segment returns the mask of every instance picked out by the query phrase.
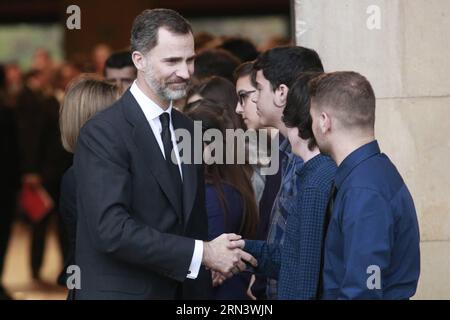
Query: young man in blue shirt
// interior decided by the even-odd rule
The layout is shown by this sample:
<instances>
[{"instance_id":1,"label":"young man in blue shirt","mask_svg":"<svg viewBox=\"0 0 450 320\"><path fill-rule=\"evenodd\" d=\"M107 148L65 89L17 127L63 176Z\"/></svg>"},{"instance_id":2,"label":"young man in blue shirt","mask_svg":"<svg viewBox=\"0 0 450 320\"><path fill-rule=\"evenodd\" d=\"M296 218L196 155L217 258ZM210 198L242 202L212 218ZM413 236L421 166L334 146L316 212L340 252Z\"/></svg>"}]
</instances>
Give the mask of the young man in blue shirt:
<instances>
[{"instance_id":1,"label":"young man in blue shirt","mask_svg":"<svg viewBox=\"0 0 450 320\"><path fill-rule=\"evenodd\" d=\"M256 271L277 280L277 286L278 300L317 299L317 289L320 276L321 252L324 228L323 224L331 188L336 170L336 166L332 159L321 154L315 141L311 128L311 119L309 114L310 102L308 91L308 82L318 73L308 73L301 76L294 82L288 94L287 104L283 112L283 120L287 128L287 134L293 153L302 158L304 162L303 166L295 171L296 178L295 182L296 196L284 204L288 209L283 243L245 240L245 250L253 255L258 261L258 267Z\"/></svg>"},{"instance_id":2,"label":"young man in blue shirt","mask_svg":"<svg viewBox=\"0 0 450 320\"><path fill-rule=\"evenodd\" d=\"M323 72L323 67L320 57L313 49L297 46L287 46L285 47L276 47L261 54L254 63L254 72L253 77L256 84L256 93L251 98L257 107L257 113L262 126L277 128L283 137L287 138L287 128L282 119L283 114L287 101L287 96L290 88L297 77L303 73L312 71ZM273 205L271 213L270 225L267 238L268 243L283 244L287 217L289 213L288 205L294 201L297 194L296 173L303 165L303 159L292 152L288 139L280 143L281 186ZM269 278L266 290L267 299L278 299L276 280Z\"/></svg>"},{"instance_id":3,"label":"young man in blue shirt","mask_svg":"<svg viewBox=\"0 0 450 320\"><path fill-rule=\"evenodd\" d=\"M321 297L325 299L408 299L415 294L420 271L419 229L413 200L402 178L395 167L386 155L381 153L374 135L375 109L375 98L373 90L366 78L355 72L335 72L317 77L310 82L312 128L319 147L322 153L330 155L338 166L332 197L328 205L329 222L325 245Z\"/></svg>"}]
</instances>

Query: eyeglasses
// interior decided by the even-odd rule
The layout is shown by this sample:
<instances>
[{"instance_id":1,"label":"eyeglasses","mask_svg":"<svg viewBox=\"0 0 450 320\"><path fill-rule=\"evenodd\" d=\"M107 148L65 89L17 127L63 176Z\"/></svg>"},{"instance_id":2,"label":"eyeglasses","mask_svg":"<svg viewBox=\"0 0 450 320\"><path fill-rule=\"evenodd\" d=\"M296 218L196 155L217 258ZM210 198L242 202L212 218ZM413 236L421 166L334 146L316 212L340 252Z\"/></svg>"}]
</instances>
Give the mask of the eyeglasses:
<instances>
[{"instance_id":1,"label":"eyeglasses","mask_svg":"<svg viewBox=\"0 0 450 320\"><path fill-rule=\"evenodd\" d=\"M241 106L244 105L245 101L249 96L251 94L257 91L255 90L248 91L242 90L238 93L239 104L240 102Z\"/></svg>"}]
</instances>

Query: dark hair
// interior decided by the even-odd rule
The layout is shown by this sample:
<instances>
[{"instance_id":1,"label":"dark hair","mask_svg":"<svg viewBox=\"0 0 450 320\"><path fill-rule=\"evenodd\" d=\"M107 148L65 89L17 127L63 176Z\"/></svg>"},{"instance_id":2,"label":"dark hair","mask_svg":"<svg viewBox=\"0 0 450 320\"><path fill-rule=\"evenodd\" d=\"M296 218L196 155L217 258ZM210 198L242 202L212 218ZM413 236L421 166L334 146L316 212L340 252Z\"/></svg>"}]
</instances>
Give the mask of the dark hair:
<instances>
[{"instance_id":1,"label":"dark hair","mask_svg":"<svg viewBox=\"0 0 450 320\"><path fill-rule=\"evenodd\" d=\"M251 83L256 89L256 83L253 75L254 71L254 62L245 62L237 67L233 73L235 82L240 78L243 77L250 76Z\"/></svg>"},{"instance_id":2,"label":"dark hair","mask_svg":"<svg viewBox=\"0 0 450 320\"><path fill-rule=\"evenodd\" d=\"M199 53L195 60L194 76L200 79L203 79L212 76L220 76L225 78L233 82L233 72L237 66L241 63L239 59L227 51L222 49L211 49L209 50L205 50Z\"/></svg>"},{"instance_id":3,"label":"dark hair","mask_svg":"<svg viewBox=\"0 0 450 320\"><path fill-rule=\"evenodd\" d=\"M283 115L282 119L287 127L298 127L300 139L308 140L308 147L312 152L317 145L312 129L312 120L310 114L310 102L309 89L308 85L310 81L322 73L317 72L304 73L297 78L292 85L289 90L287 98L287 103L285 108L283 111Z\"/></svg>"},{"instance_id":4,"label":"dark hair","mask_svg":"<svg viewBox=\"0 0 450 320\"><path fill-rule=\"evenodd\" d=\"M231 121L230 128L236 129L239 128L244 128L244 124L241 117L238 116L234 111L238 102L235 85L227 79L218 76L214 76L203 80L189 90L188 97L197 94L203 99L211 101L216 104L222 106L226 109L227 115ZM185 110L187 111L191 108L197 106L197 103L186 106Z\"/></svg>"},{"instance_id":5,"label":"dark hair","mask_svg":"<svg viewBox=\"0 0 450 320\"><path fill-rule=\"evenodd\" d=\"M296 46L285 46L268 50L260 55L255 62L254 67L255 71L262 70L264 76L271 84L273 90L275 91L279 86L283 84L290 88L295 79L303 72L323 72L323 66L319 56L316 51L304 47Z\"/></svg>"},{"instance_id":6,"label":"dark hair","mask_svg":"<svg viewBox=\"0 0 450 320\"><path fill-rule=\"evenodd\" d=\"M215 38L216 37L207 32L199 32L194 35L195 51L197 52L207 46L209 42L213 41Z\"/></svg>"},{"instance_id":7,"label":"dark hair","mask_svg":"<svg viewBox=\"0 0 450 320\"><path fill-rule=\"evenodd\" d=\"M146 53L155 47L158 43L158 34L159 28L164 28L173 33L184 35L189 33L193 33L190 25L188 21L175 11L170 9L147 9L138 15L134 20L131 32L131 50Z\"/></svg>"},{"instance_id":8,"label":"dark hair","mask_svg":"<svg viewBox=\"0 0 450 320\"><path fill-rule=\"evenodd\" d=\"M112 53L106 61L105 64L105 68L121 69L127 67L131 67L135 68L135 66L132 60L131 53L130 51L121 51L123 52L118 52Z\"/></svg>"},{"instance_id":9,"label":"dark hair","mask_svg":"<svg viewBox=\"0 0 450 320\"><path fill-rule=\"evenodd\" d=\"M375 107L376 103L375 96L372 86L366 78L360 74L355 72L335 72L324 74L312 80L310 84L310 95L315 104L319 108L330 108L334 111L337 118L342 122L345 127L369 128L373 130L375 122Z\"/></svg>"},{"instance_id":10,"label":"dark hair","mask_svg":"<svg viewBox=\"0 0 450 320\"><path fill-rule=\"evenodd\" d=\"M217 48L220 48L228 51L238 58L243 62L252 61L256 59L259 53L254 44L250 40L238 37L231 37L224 40L223 43Z\"/></svg>"},{"instance_id":11,"label":"dark hair","mask_svg":"<svg viewBox=\"0 0 450 320\"><path fill-rule=\"evenodd\" d=\"M221 163L216 163L205 165L205 181L213 186L218 194L221 207L225 210L225 224L227 221L228 207L223 189L223 184L228 184L238 191L241 196L243 204L243 211L241 225L240 229L238 233L248 238L253 238L256 234L256 229L258 221L258 212L254 193L250 178L252 171L247 168L248 165L232 164L226 164L225 158ZM206 100L202 100L196 107L188 111L186 115L195 121L202 121L202 127L204 131L211 129L216 129L220 130L224 138L223 143L226 148L226 130L229 125L229 120L225 108ZM226 151L222 155L226 158Z\"/></svg>"},{"instance_id":12,"label":"dark hair","mask_svg":"<svg viewBox=\"0 0 450 320\"><path fill-rule=\"evenodd\" d=\"M25 73L24 78L25 82L29 81L30 79L41 76L43 73L43 71L42 70L32 69Z\"/></svg>"}]
</instances>

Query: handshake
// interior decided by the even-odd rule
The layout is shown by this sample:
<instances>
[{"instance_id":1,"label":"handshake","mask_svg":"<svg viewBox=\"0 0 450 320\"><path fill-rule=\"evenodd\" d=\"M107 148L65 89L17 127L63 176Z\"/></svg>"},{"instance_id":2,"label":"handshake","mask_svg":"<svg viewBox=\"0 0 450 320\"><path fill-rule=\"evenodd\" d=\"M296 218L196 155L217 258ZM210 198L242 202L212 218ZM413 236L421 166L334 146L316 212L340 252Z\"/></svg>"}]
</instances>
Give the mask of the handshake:
<instances>
[{"instance_id":1,"label":"handshake","mask_svg":"<svg viewBox=\"0 0 450 320\"><path fill-rule=\"evenodd\" d=\"M204 246L202 264L207 268L212 270L213 284L214 286L219 285L227 278L229 278L236 274L245 270L246 268L246 262L250 264L254 267L257 267L257 261L253 256L243 250L245 243L241 236L234 234L222 234L222 235L209 242L204 242Z\"/></svg>"}]
</instances>

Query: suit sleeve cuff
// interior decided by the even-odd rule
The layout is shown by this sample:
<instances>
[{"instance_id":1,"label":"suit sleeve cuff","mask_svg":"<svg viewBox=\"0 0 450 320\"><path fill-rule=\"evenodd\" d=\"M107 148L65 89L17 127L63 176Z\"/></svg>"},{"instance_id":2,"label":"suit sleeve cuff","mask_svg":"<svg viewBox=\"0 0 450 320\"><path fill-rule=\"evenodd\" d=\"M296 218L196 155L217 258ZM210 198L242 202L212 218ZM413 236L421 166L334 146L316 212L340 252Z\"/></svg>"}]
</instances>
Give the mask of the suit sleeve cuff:
<instances>
[{"instance_id":1,"label":"suit sleeve cuff","mask_svg":"<svg viewBox=\"0 0 450 320\"><path fill-rule=\"evenodd\" d=\"M193 255L189 269L187 276L188 279L195 279L199 276L198 275L201 265L203 254L203 242L199 240L195 240L195 246Z\"/></svg>"}]
</instances>

